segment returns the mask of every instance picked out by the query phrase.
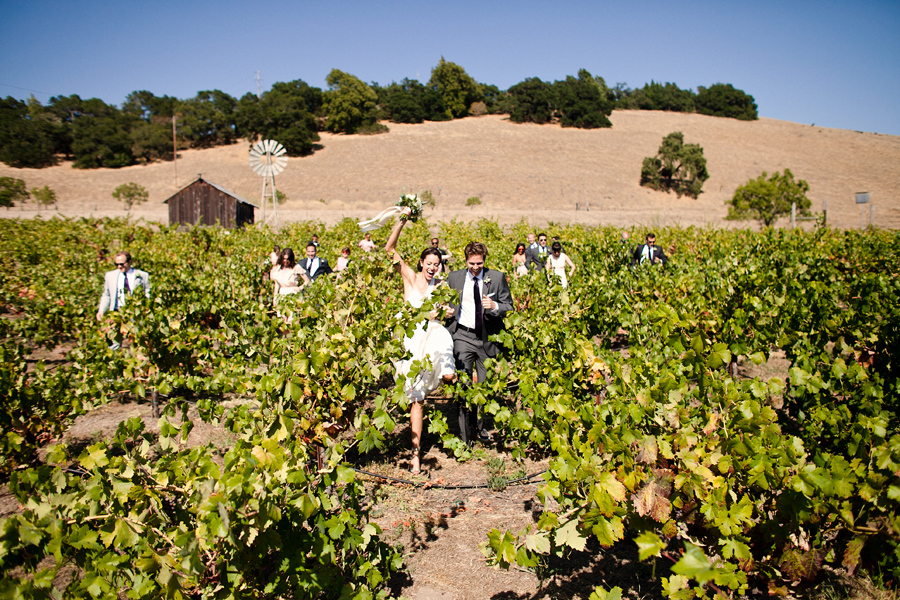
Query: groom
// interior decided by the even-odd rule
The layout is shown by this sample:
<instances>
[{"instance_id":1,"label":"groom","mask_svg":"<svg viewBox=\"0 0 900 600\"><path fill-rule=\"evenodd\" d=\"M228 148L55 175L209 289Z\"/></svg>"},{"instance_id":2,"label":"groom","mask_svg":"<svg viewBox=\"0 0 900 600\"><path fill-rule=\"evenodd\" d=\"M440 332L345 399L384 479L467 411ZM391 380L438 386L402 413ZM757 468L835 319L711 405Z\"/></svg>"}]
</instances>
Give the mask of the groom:
<instances>
[{"instance_id":1,"label":"groom","mask_svg":"<svg viewBox=\"0 0 900 600\"><path fill-rule=\"evenodd\" d=\"M447 328L451 334L454 342L454 355L458 368L462 368L471 376L474 368L479 383L486 379L485 358L496 356L500 349L496 343L488 338L504 329L503 316L513 308L513 301L505 274L496 270L483 268L488 252L486 246L479 242L470 242L465 249L466 269L451 272L447 279L448 285L460 293L459 303L453 305L454 314ZM458 404L461 437L464 443L470 444L470 428L474 416L463 401ZM490 436L483 428L483 423L480 418L477 423L477 436L482 441L490 441Z\"/></svg>"}]
</instances>

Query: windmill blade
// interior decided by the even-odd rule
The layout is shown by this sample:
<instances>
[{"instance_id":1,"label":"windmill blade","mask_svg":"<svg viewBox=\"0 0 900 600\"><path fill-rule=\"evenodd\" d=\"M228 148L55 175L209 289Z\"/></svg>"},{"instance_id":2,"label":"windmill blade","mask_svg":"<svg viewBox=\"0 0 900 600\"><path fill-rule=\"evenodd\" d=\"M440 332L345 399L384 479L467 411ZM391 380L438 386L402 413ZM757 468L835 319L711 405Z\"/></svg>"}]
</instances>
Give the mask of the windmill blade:
<instances>
[{"instance_id":1,"label":"windmill blade","mask_svg":"<svg viewBox=\"0 0 900 600\"><path fill-rule=\"evenodd\" d=\"M286 165L286 161L280 163L281 159L277 159L279 162L276 162L270 165L271 170L273 175L280 174L284 169Z\"/></svg>"},{"instance_id":2,"label":"windmill blade","mask_svg":"<svg viewBox=\"0 0 900 600\"><path fill-rule=\"evenodd\" d=\"M286 150L282 144L276 142L276 146L275 149L272 154L279 157L285 154Z\"/></svg>"}]
</instances>

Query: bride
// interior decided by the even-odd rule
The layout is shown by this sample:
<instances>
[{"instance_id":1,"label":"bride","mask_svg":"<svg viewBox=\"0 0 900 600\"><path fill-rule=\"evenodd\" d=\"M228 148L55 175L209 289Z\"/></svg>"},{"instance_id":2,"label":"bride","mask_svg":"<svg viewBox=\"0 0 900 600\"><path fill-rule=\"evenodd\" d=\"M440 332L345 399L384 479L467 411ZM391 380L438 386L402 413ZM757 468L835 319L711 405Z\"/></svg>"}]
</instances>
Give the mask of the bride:
<instances>
[{"instance_id":1,"label":"bride","mask_svg":"<svg viewBox=\"0 0 900 600\"><path fill-rule=\"evenodd\" d=\"M404 338L404 348L412 354L412 359L402 361L398 366L398 373L408 375L413 362L429 357L433 371L421 371L415 379L407 379L405 389L407 396L411 402L411 423L413 454L411 468L412 473L420 473L420 447L423 422L423 404L426 396L435 390L443 383L453 383L457 379L453 356L453 341L449 332L439 321L441 309L436 309L431 312L429 321L419 323L412 337ZM401 275L404 286L404 300L419 309L441 280L435 277L441 270L441 254L437 248L429 247L422 252L416 270L407 265L396 249L396 245L406 221L401 218L394 228L385 246L386 251L393 254L394 267ZM408 217L411 209L403 208L403 214Z\"/></svg>"}]
</instances>

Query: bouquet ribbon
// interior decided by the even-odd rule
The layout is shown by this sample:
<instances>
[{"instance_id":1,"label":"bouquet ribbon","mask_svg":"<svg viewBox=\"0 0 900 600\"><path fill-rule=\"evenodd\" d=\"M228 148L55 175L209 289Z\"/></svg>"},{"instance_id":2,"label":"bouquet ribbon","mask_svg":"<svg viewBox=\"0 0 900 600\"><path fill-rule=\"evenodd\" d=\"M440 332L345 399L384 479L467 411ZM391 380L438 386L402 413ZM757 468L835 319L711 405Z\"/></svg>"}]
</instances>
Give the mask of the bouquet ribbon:
<instances>
[{"instance_id":1,"label":"bouquet ribbon","mask_svg":"<svg viewBox=\"0 0 900 600\"><path fill-rule=\"evenodd\" d=\"M393 206L386 209L373 218L365 221L358 222L358 225L363 232L371 231L379 228L389 219L394 215L402 212L403 207L397 206Z\"/></svg>"}]
</instances>

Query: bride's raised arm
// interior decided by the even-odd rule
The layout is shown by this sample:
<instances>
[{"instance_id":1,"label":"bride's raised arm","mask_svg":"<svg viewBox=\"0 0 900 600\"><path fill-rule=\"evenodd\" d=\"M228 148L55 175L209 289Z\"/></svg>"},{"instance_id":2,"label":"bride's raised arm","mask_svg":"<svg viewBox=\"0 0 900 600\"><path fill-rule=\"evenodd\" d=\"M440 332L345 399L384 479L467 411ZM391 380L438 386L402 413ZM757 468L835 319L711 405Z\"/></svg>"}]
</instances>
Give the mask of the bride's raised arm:
<instances>
[{"instance_id":1,"label":"bride's raised arm","mask_svg":"<svg viewBox=\"0 0 900 600\"><path fill-rule=\"evenodd\" d=\"M385 245L385 251L393 254L392 258L395 269L399 272L405 281L412 282L415 276L415 271L406 264L396 247L400 234L406 222L406 219L400 219L395 225ZM411 213L410 208L403 208L402 213L407 216Z\"/></svg>"}]
</instances>

